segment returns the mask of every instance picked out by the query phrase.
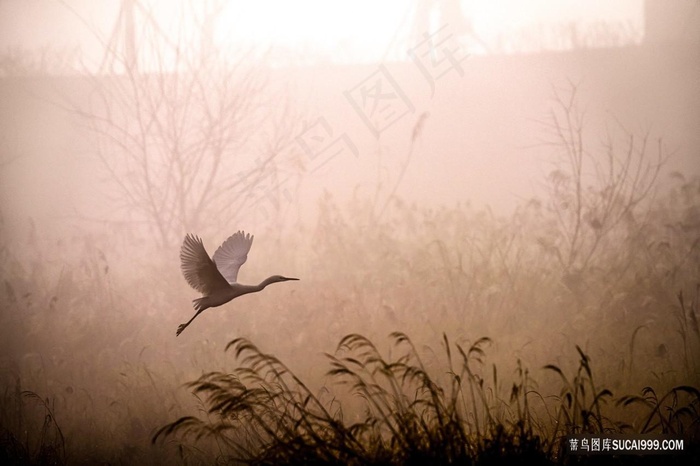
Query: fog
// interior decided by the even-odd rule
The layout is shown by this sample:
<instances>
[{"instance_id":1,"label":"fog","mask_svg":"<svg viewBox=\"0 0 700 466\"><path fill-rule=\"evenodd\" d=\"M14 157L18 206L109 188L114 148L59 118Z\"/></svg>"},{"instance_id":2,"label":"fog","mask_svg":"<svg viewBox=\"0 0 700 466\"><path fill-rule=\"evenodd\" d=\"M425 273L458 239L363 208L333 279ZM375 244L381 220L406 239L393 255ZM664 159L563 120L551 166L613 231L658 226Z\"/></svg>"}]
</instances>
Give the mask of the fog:
<instances>
[{"instance_id":1,"label":"fog","mask_svg":"<svg viewBox=\"0 0 700 466\"><path fill-rule=\"evenodd\" d=\"M511 436L516 427L554 449L537 451L553 462L566 435L601 432L676 435L697 449L700 376L698 313L700 265L700 9L694 1L563 2L557 9L545 2L429 2L387 2L382 7L342 2L252 5L241 2L114 2L0 2L0 332L0 449L4 460L22 463L210 464L266 457L270 463L309 463L279 446L305 439L323 462L379 462L403 464L411 459L391 439L404 405L429 393L447 399L479 455L499 425ZM202 296L183 277L179 250L187 233L200 236L209 255L239 229L255 237L237 281L254 286L273 274L296 278L203 311L178 337L175 330L195 314L191 301ZM380 424L378 438L353 431L365 453L347 457L328 435L319 445L313 432L332 432L310 398L341 424L362 423L368 431ZM256 386L281 396L256 405ZM291 378L261 354L273 355L298 378ZM364 369L375 385L352 379ZM656 400L637 398L649 386ZM426 425L440 422L418 410Z\"/></svg>"}]
</instances>

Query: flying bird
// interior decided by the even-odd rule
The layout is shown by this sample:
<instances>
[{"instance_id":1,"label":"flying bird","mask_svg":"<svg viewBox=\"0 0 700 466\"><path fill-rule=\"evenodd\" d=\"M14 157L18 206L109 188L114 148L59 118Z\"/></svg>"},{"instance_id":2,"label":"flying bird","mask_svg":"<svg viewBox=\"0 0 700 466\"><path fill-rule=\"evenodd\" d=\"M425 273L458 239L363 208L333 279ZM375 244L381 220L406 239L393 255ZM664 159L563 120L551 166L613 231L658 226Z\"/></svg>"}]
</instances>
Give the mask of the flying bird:
<instances>
[{"instance_id":1,"label":"flying bird","mask_svg":"<svg viewBox=\"0 0 700 466\"><path fill-rule=\"evenodd\" d=\"M237 277L240 267L245 263L253 241L253 236L242 231L238 231L223 242L211 259L205 249L201 238L191 234L186 235L180 251L181 269L188 284L204 296L193 301L193 306L196 312L188 322L179 325L176 333L177 337L201 313L208 308L220 306L242 295L261 291L270 284L299 279L275 275L269 277L257 285L244 285L237 282Z\"/></svg>"}]
</instances>

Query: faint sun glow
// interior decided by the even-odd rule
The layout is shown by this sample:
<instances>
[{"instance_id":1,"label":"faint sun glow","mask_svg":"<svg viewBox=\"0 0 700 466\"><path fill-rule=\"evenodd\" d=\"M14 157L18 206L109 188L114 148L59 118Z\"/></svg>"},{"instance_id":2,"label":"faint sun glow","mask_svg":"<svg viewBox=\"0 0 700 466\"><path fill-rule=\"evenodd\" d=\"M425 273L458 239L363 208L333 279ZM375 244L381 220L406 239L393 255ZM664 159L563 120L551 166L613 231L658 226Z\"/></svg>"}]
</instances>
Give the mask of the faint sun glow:
<instances>
[{"instance_id":1,"label":"faint sun glow","mask_svg":"<svg viewBox=\"0 0 700 466\"><path fill-rule=\"evenodd\" d=\"M643 28L643 0L617 0L613 2L600 0L529 0L501 0L497 2L476 0L389 0L376 1L370 0L266 0L248 1L231 0L220 2L221 8L210 32L213 43L224 49L247 47L268 48L291 62L298 58L302 62L368 62L389 59L409 59L405 51L415 44L417 35L424 34L443 26L462 28L463 39L470 54L516 52L523 37L532 38L544 31L570 24L589 25L602 22L610 25L610 30L633 31L633 40L640 40ZM37 0L1 0L0 5L0 47L35 49L79 49L94 62L99 62L105 43L112 35L119 13L119 6L129 3L112 0L63 0L47 3ZM143 31L146 25L139 18L138 9L148 9L161 29L168 32L179 27L192 31L195 23L205 17L204 11L218 3L183 0L141 0L136 3L136 31ZM462 18L457 20L449 15L460 10ZM420 11L429 11L430 19L421 18ZM547 44L533 43L533 47L547 48ZM454 7L449 14L447 5Z\"/></svg>"},{"instance_id":2,"label":"faint sun glow","mask_svg":"<svg viewBox=\"0 0 700 466\"><path fill-rule=\"evenodd\" d=\"M222 12L215 35L218 44L224 47L243 44L277 48L291 54L309 54L332 61L381 61L394 46L397 57L407 58L405 51L411 44L410 32L415 31L420 3L431 11L430 26L433 30L442 25L453 26L456 20L440 15L440 6L448 2L433 0L384 0L380 2L369 0L342 1L316 0L302 0L294 2L283 0L262 0L255 2L230 2ZM547 0L535 0L525 3L519 0L485 1L463 0L458 3L473 44L481 44L469 52L484 53L488 47L525 31L546 28L553 25L577 22L583 25L608 22L612 28L623 26L639 32L643 29L642 0L621 0L614 2L595 0L584 2L576 0L565 0L554 2Z\"/></svg>"}]
</instances>

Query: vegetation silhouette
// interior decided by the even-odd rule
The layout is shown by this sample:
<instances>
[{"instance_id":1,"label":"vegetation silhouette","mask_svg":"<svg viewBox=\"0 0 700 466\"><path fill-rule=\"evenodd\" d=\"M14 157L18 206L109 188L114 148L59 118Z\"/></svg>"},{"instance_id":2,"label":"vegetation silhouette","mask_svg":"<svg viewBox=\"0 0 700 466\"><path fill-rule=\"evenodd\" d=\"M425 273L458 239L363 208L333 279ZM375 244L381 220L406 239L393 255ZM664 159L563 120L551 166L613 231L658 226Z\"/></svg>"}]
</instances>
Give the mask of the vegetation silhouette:
<instances>
[{"instance_id":1,"label":"vegetation silhouette","mask_svg":"<svg viewBox=\"0 0 700 466\"><path fill-rule=\"evenodd\" d=\"M614 398L609 389L597 389L588 355L577 345L578 369L570 380L558 365L550 364L544 368L559 375L563 384L560 395L548 400L536 389L527 369L518 362L517 377L506 398L499 397L497 369L492 365L491 380L483 376L485 349L492 341L484 336L468 346L451 343L443 333L445 371L443 378L430 374L409 337L400 332L390 334L393 348L402 349L398 357L385 359L370 340L358 334L347 335L339 343L335 354L325 354L331 366L327 373L332 384L321 391L330 395L330 401L324 401L275 356L264 353L248 340L240 337L228 343L242 365L231 372L209 372L188 385L198 397L202 396L206 420L187 415L160 428L153 436L152 443L175 436L180 442L215 440L220 452L217 461L261 465L286 464L397 464L505 464L513 461L540 464L580 464L592 459L566 455L567 436L578 434L609 434L649 433L683 435L689 450L673 458L688 465L698 459L700 389L679 385L660 398L649 386L644 389L642 397L626 395L616 400L617 408L641 403L647 414L634 425L615 420L606 413L607 401ZM341 394L343 387L363 404L354 418L349 420ZM608 458L619 464L639 464L641 458L633 455L615 455Z\"/></svg>"}]
</instances>

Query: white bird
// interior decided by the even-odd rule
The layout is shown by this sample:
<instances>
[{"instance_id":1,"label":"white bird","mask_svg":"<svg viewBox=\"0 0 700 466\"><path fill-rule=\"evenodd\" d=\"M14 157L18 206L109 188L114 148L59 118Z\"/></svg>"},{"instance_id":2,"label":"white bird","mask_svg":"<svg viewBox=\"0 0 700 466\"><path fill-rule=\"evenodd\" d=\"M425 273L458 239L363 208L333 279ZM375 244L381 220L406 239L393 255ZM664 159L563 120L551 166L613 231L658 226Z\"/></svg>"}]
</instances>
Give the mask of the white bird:
<instances>
[{"instance_id":1,"label":"white bird","mask_svg":"<svg viewBox=\"0 0 700 466\"><path fill-rule=\"evenodd\" d=\"M184 276L189 285L196 290L202 293L203 297L193 300L193 306L196 311L195 315L187 322L179 325L176 335L180 334L199 314L208 308L220 306L239 296L260 291L270 284L274 283L299 279L275 275L271 276L257 285L245 285L237 283L237 277L240 267L246 262L247 256L252 244L253 236L242 231L238 231L223 242L215 252L212 261L206 251L200 238L191 234L186 235L180 252L181 268Z\"/></svg>"}]
</instances>

